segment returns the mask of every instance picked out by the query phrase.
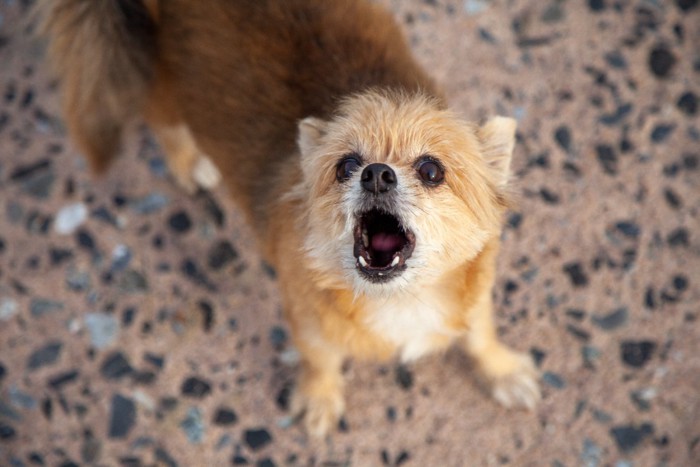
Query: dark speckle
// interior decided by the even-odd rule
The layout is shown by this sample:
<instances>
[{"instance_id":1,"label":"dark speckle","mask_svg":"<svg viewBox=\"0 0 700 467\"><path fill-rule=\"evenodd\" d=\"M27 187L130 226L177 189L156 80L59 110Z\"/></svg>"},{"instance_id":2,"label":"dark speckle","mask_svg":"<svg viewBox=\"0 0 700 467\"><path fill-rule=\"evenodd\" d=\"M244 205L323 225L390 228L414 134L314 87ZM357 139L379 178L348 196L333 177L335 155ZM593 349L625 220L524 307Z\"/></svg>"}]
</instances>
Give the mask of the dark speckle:
<instances>
[{"instance_id":1,"label":"dark speckle","mask_svg":"<svg viewBox=\"0 0 700 467\"><path fill-rule=\"evenodd\" d=\"M100 372L103 377L109 380L114 380L119 379L133 372L133 369L128 360L122 352L114 352L106 357L100 369Z\"/></svg>"},{"instance_id":2,"label":"dark speckle","mask_svg":"<svg viewBox=\"0 0 700 467\"><path fill-rule=\"evenodd\" d=\"M648 423L645 423L639 426L624 425L613 427L610 432L620 450L621 451L626 453L632 451L648 437L654 433L654 428L652 424Z\"/></svg>"},{"instance_id":3,"label":"dark speckle","mask_svg":"<svg viewBox=\"0 0 700 467\"><path fill-rule=\"evenodd\" d=\"M656 348L656 342L646 340L638 341L629 341L623 341L620 348L622 361L627 365L634 368L641 368L651 359Z\"/></svg>"},{"instance_id":4,"label":"dark speckle","mask_svg":"<svg viewBox=\"0 0 700 467\"><path fill-rule=\"evenodd\" d=\"M201 300L198 302L198 306L202 315L202 325L205 332L209 332L212 328L214 324L215 318L215 314L213 305L209 301L205 300Z\"/></svg>"},{"instance_id":5,"label":"dark speckle","mask_svg":"<svg viewBox=\"0 0 700 467\"><path fill-rule=\"evenodd\" d=\"M563 270L568 276L570 280L572 285L576 287L582 287L588 285L588 278L586 274L583 269L582 263L575 262L571 263L568 263L563 266Z\"/></svg>"},{"instance_id":6,"label":"dark speckle","mask_svg":"<svg viewBox=\"0 0 700 467\"><path fill-rule=\"evenodd\" d=\"M591 11L598 13L604 10L606 6L605 4L605 0L588 0L588 4Z\"/></svg>"},{"instance_id":7,"label":"dark speckle","mask_svg":"<svg viewBox=\"0 0 700 467\"><path fill-rule=\"evenodd\" d=\"M659 124L654 127L651 133L650 137L652 142L656 143L660 143L666 140L673 132L676 128L674 124Z\"/></svg>"},{"instance_id":8,"label":"dark speckle","mask_svg":"<svg viewBox=\"0 0 700 467\"><path fill-rule=\"evenodd\" d=\"M29 357L27 364L28 369L33 370L46 366L52 365L54 363L59 359L62 348L62 342L50 342L32 353Z\"/></svg>"},{"instance_id":9,"label":"dark speckle","mask_svg":"<svg viewBox=\"0 0 700 467\"><path fill-rule=\"evenodd\" d=\"M520 226L522 222L523 216L521 213L515 212L511 213L508 217L507 223L511 228L516 229Z\"/></svg>"},{"instance_id":10,"label":"dark speckle","mask_svg":"<svg viewBox=\"0 0 700 467\"><path fill-rule=\"evenodd\" d=\"M551 372L545 372L542 376L543 382L552 387L556 389L563 389L566 387L566 383L564 379L559 375L555 373Z\"/></svg>"},{"instance_id":11,"label":"dark speckle","mask_svg":"<svg viewBox=\"0 0 700 467\"><path fill-rule=\"evenodd\" d=\"M111 412L109 424L109 437L114 438L125 438L136 422L136 408L134 403L132 400L117 394L113 396L111 404Z\"/></svg>"},{"instance_id":12,"label":"dark speckle","mask_svg":"<svg viewBox=\"0 0 700 467\"><path fill-rule=\"evenodd\" d=\"M621 52L616 50L605 55L606 62L612 67L619 69L627 69L627 62Z\"/></svg>"},{"instance_id":13,"label":"dark speckle","mask_svg":"<svg viewBox=\"0 0 700 467\"><path fill-rule=\"evenodd\" d=\"M672 247L686 247L690 245L688 229L681 227L676 229L669 233L666 240L668 244Z\"/></svg>"},{"instance_id":14,"label":"dark speckle","mask_svg":"<svg viewBox=\"0 0 700 467\"><path fill-rule=\"evenodd\" d=\"M283 327L279 326L274 326L270 329L269 338L271 343L274 348L279 351L284 348L288 340L287 333Z\"/></svg>"},{"instance_id":15,"label":"dark speckle","mask_svg":"<svg viewBox=\"0 0 700 467\"><path fill-rule=\"evenodd\" d=\"M16 431L13 427L9 425L4 422L0 422L0 440L8 440L13 439L16 435Z\"/></svg>"},{"instance_id":16,"label":"dark speckle","mask_svg":"<svg viewBox=\"0 0 700 467\"><path fill-rule=\"evenodd\" d=\"M80 229L76 234L76 240L79 246L85 249L90 251L94 251L96 246L95 242L92 236L88 231L84 229Z\"/></svg>"},{"instance_id":17,"label":"dark speckle","mask_svg":"<svg viewBox=\"0 0 700 467\"><path fill-rule=\"evenodd\" d=\"M181 393L185 396L201 399L208 395L211 391L211 385L207 382L202 379L195 377L188 377L183 383L181 387Z\"/></svg>"},{"instance_id":18,"label":"dark speckle","mask_svg":"<svg viewBox=\"0 0 700 467\"><path fill-rule=\"evenodd\" d=\"M68 370L50 378L48 382L49 387L55 390L59 390L69 383L73 383L77 380L79 376L79 372L76 370Z\"/></svg>"},{"instance_id":19,"label":"dark speckle","mask_svg":"<svg viewBox=\"0 0 700 467\"><path fill-rule=\"evenodd\" d=\"M395 376L397 384L404 390L409 390L413 385L413 375L411 371L404 365L398 365L395 370Z\"/></svg>"},{"instance_id":20,"label":"dark speckle","mask_svg":"<svg viewBox=\"0 0 700 467\"><path fill-rule=\"evenodd\" d=\"M571 148L571 135L570 131L568 127L564 125L558 127L555 131L554 136L555 140L560 147L564 150L568 152Z\"/></svg>"},{"instance_id":21,"label":"dark speckle","mask_svg":"<svg viewBox=\"0 0 700 467\"><path fill-rule=\"evenodd\" d=\"M666 188L664 191L664 196L666 201L670 207L674 209L678 209L682 207L682 201L680 197L670 188Z\"/></svg>"},{"instance_id":22,"label":"dark speckle","mask_svg":"<svg viewBox=\"0 0 700 467\"><path fill-rule=\"evenodd\" d=\"M638 224L632 221L620 221L615 224L615 229L621 233L625 236L631 238L636 238L641 234L641 230Z\"/></svg>"},{"instance_id":23,"label":"dark speckle","mask_svg":"<svg viewBox=\"0 0 700 467\"><path fill-rule=\"evenodd\" d=\"M604 315L592 315L592 322L601 329L609 331L616 329L626 324L629 318L629 311L625 306Z\"/></svg>"},{"instance_id":24,"label":"dark speckle","mask_svg":"<svg viewBox=\"0 0 700 467\"><path fill-rule=\"evenodd\" d=\"M678 276L674 276L672 283L673 283L673 286L677 291L681 292L687 289L688 285L688 280L685 276L681 275L676 275Z\"/></svg>"},{"instance_id":25,"label":"dark speckle","mask_svg":"<svg viewBox=\"0 0 700 467\"><path fill-rule=\"evenodd\" d=\"M691 91L687 91L680 96L676 104L679 110L689 116L693 116L697 113L698 105L698 98L696 94Z\"/></svg>"},{"instance_id":26,"label":"dark speckle","mask_svg":"<svg viewBox=\"0 0 700 467\"><path fill-rule=\"evenodd\" d=\"M676 4L680 10L686 12L697 7L700 1L696 0L676 0Z\"/></svg>"},{"instance_id":27,"label":"dark speckle","mask_svg":"<svg viewBox=\"0 0 700 467\"><path fill-rule=\"evenodd\" d=\"M248 447L254 451L260 450L270 443L272 442L272 437L266 429L262 428L258 428L254 429L245 430L244 436L245 442Z\"/></svg>"},{"instance_id":28,"label":"dark speckle","mask_svg":"<svg viewBox=\"0 0 700 467\"><path fill-rule=\"evenodd\" d=\"M227 426L232 425L236 423L238 419L236 412L232 409L227 407L219 407L216 411L213 419L213 423L217 425Z\"/></svg>"},{"instance_id":29,"label":"dark speckle","mask_svg":"<svg viewBox=\"0 0 700 467\"><path fill-rule=\"evenodd\" d=\"M218 289L216 287L200 269L194 261L194 260L188 258L184 260L181 265L181 271L191 280L196 284L201 286L211 291L215 291Z\"/></svg>"},{"instance_id":30,"label":"dark speckle","mask_svg":"<svg viewBox=\"0 0 700 467\"><path fill-rule=\"evenodd\" d=\"M224 267L224 266L237 259L239 255L230 242L226 240L222 240L213 245L208 254L208 265L211 269L218 270Z\"/></svg>"},{"instance_id":31,"label":"dark speckle","mask_svg":"<svg viewBox=\"0 0 700 467\"><path fill-rule=\"evenodd\" d=\"M618 158L616 153L613 147L608 145L596 145L596 151L598 160L602 167L605 172L610 175L615 175L617 172L617 168Z\"/></svg>"},{"instance_id":32,"label":"dark speckle","mask_svg":"<svg viewBox=\"0 0 700 467\"><path fill-rule=\"evenodd\" d=\"M7 373L5 366L0 361L0 381L1 383Z\"/></svg>"},{"instance_id":33,"label":"dark speckle","mask_svg":"<svg viewBox=\"0 0 700 467\"><path fill-rule=\"evenodd\" d=\"M544 202L548 204L558 204L560 200L560 199L559 195L555 193L544 187L540 189L540 195Z\"/></svg>"},{"instance_id":34,"label":"dark speckle","mask_svg":"<svg viewBox=\"0 0 700 467\"><path fill-rule=\"evenodd\" d=\"M173 231L179 234L185 233L191 229L192 223L187 213L183 211L178 211L170 216L168 220L168 224Z\"/></svg>"},{"instance_id":35,"label":"dark speckle","mask_svg":"<svg viewBox=\"0 0 700 467\"><path fill-rule=\"evenodd\" d=\"M676 58L666 45L660 44L650 50L649 59L649 67L654 75L659 78L666 78L670 73L676 62Z\"/></svg>"}]
</instances>

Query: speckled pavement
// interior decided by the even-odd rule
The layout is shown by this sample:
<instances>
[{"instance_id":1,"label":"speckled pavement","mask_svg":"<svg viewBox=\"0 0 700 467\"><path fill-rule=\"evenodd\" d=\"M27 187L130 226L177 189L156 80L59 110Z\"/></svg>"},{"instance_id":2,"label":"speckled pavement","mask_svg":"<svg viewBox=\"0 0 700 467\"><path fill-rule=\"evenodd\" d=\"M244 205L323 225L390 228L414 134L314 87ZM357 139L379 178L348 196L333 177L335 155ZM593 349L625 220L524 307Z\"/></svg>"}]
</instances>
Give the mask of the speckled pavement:
<instances>
[{"instance_id":1,"label":"speckled pavement","mask_svg":"<svg viewBox=\"0 0 700 467\"><path fill-rule=\"evenodd\" d=\"M23 23L27 1L0 0L0 466L198 466L202 465L305 466L687 466L700 465L700 10L697 0L384 1L404 27L417 56L444 87L455 109L471 119L499 113L519 119L519 136L514 159L521 195L517 208L508 215L495 292L499 330L504 342L533 354L542 372L543 402L534 413L505 410L484 395L464 358L454 351L404 367L355 362L346 366L348 411L339 431L327 442L310 442L297 425L291 425L285 408L295 368L272 271L254 250L251 234L223 189L191 198L178 190L167 174L160 151L146 131L135 125L112 172L95 180L62 129L55 88L42 61L42 42L32 39Z\"/></svg>"}]
</instances>

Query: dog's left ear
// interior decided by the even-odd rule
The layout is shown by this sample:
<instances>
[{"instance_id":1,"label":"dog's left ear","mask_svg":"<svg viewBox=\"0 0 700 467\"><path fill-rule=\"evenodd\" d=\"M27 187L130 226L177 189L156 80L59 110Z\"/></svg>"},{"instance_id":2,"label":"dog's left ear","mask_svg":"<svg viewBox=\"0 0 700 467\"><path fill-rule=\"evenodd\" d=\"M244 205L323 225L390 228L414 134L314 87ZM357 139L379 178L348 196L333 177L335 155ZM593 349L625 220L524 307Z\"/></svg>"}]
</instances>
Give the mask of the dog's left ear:
<instances>
[{"instance_id":1,"label":"dog's left ear","mask_svg":"<svg viewBox=\"0 0 700 467\"><path fill-rule=\"evenodd\" d=\"M510 175L510 165L515 142L515 133L517 125L516 120L508 117L497 116L490 119L478 129L477 133L481 144L481 149L483 156L487 162L494 170L497 177L497 181L500 187L505 187L509 181Z\"/></svg>"},{"instance_id":2,"label":"dog's left ear","mask_svg":"<svg viewBox=\"0 0 700 467\"><path fill-rule=\"evenodd\" d=\"M307 117L299 122L298 127L298 138L297 142L303 159L307 157L312 152L314 148L318 146L321 138L325 132L326 122L320 119L313 117Z\"/></svg>"}]
</instances>

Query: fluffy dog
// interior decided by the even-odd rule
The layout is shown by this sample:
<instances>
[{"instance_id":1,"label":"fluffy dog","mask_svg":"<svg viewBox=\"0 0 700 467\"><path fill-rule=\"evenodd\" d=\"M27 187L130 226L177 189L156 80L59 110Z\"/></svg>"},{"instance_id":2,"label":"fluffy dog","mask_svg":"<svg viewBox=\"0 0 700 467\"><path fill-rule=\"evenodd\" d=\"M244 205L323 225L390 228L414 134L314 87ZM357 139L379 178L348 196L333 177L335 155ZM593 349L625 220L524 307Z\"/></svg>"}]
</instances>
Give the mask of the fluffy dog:
<instances>
[{"instance_id":1,"label":"fluffy dog","mask_svg":"<svg viewBox=\"0 0 700 467\"><path fill-rule=\"evenodd\" d=\"M504 405L533 408L539 397L536 371L529 356L512 351L497 340L492 319L491 292L503 212L507 206L509 167L515 139L515 121L499 116L480 124L465 122L449 111L440 91L412 57L397 25L388 13L370 2L342 0L210 0L202 3L183 0L41 0L42 29L50 38L49 52L62 83L65 114L71 136L99 172L117 152L124 125L132 118L143 117L160 141L176 179L186 190L212 186L221 178L257 233L261 250L278 271L280 289L295 344L302 356L301 371L291 405L312 435L324 436L344 412L341 366L346 357L414 359L458 343L475 362L495 398Z\"/></svg>"}]
</instances>

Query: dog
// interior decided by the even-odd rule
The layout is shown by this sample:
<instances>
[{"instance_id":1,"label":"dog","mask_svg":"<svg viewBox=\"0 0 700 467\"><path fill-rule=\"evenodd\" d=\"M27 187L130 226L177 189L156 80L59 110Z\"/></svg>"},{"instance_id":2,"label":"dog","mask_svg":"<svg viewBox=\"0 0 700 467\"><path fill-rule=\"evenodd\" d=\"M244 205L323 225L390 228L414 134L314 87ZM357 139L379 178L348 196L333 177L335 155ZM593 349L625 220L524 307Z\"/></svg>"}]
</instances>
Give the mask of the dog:
<instances>
[{"instance_id":1,"label":"dog","mask_svg":"<svg viewBox=\"0 0 700 467\"><path fill-rule=\"evenodd\" d=\"M492 290L503 215L509 204L510 163L515 141L516 121L496 116L482 123L466 122L449 110L440 89L413 58L398 25L387 11L365 0L258 0L189 2L184 0L39 0L40 28L49 38L49 55L61 81L64 113L70 135L97 173L105 170L117 152L126 122L142 117L159 140L175 180L189 192L223 182L254 229L264 256L276 269L285 312L302 363L290 406L310 434L322 438L336 426L345 409L341 368L345 358L388 359L397 356L405 363L457 344L471 357L494 398L505 406L533 408L540 398L537 372L531 358L498 342L492 316Z\"/></svg>"}]
</instances>

